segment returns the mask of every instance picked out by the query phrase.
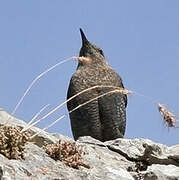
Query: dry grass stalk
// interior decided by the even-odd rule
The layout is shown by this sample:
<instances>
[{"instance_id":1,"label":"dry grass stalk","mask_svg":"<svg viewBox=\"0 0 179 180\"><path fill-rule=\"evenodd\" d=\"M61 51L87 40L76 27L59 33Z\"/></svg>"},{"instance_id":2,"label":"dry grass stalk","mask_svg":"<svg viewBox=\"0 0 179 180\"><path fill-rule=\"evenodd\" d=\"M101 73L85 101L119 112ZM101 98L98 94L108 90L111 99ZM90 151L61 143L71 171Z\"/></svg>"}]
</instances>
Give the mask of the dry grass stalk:
<instances>
[{"instance_id":1,"label":"dry grass stalk","mask_svg":"<svg viewBox=\"0 0 179 180\"><path fill-rule=\"evenodd\" d=\"M160 104L158 104L158 107L159 111L163 117L164 121L167 125L169 127L177 127L175 126L176 120L176 116L168 110L167 111L166 107Z\"/></svg>"},{"instance_id":2,"label":"dry grass stalk","mask_svg":"<svg viewBox=\"0 0 179 180\"><path fill-rule=\"evenodd\" d=\"M126 95L131 93L132 92L126 89L116 89L114 90L113 90L103 94L91 99L88 101L86 101L86 102L79 105L75 108L70 111L69 110L69 114L83 106L95 100L107 95L115 93L120 93Z\"/></svg>"},{"instance_id":3,"label":"dry grass stalk","mask_svg":"<svg viewBox=\"0 0 179 180\"><path fill-rule=\"evenodd\" d=\"M117 93L121 93L126 95L131 93L131 92L130 90L118 88L118 89L113 90L98 96L87 101L86 102L79 105L70 111L69 110L69 114L76 110L85 105L97 99L110 94ZM57 119L56 120L46 127L41 130L46 130L54 125L62 119L68 115L68 114L65 114L63 115ZM41 133L42 132L39 132L35 134L30 138L32 139L37 135ZM71 100L70 97L69 99ZM76 98L76 95L75 96Z\"/></svg>"},{"instance_id":4,"label":"dry grass stalk","mask_svg":"<svg viewBox=\"0 0 179 180\"><path fill-rule=\"evenodd\" d=\"M42 129L43 130L38 132L32 136L31 137L30 139L32 139L39 134L44 131L48 129L54 125L59 121L68 115L66 114L63 115L54 121L50 124L44 128Z\"/></svg>"},{"instance_id":5,"label":"dry grass stalk","mask_svg":"<svg viewBox=\"0 0 179 180\"><path fill-rule=\"evenodd\" d=\"M41 110L40 108L40 111L35 114L35 115L27 125L27 126L22 129L21 132L23 132L32 127L34 125L31 125L43 111L51 104L49 104L45 105Z\"/></svg>"},{"instance_id":6,"label":"dry grass stalk","mask_svg":"<svg viewBox=\"0 0 179 180\"><path fill-rule=\"evenodd\" d=\"M46 146L44 148L46 152L49 156L55 160L59 160L63 162L68 166L77 169L79 169L80 166L87 167L85 168L90 168L89 165L88 165L83 162L82 155L83 154L82 149L78 146L77 146L75 142L71 142L63 141L60 140L59 142L51 144L49 144Z\"/></svg>"},{"instance_id":7,"label":"dry grass stalk","mask_svg":"<svg viewBox=\"0 0 179 180\"><path fill-rule=\"evenodd\" d=\"M32 127L33 126L34 126L38 123L44 119L48 117L53 113L56 111L68 102L70 101L81 94L94 89L99 88L113 88L119 90L117 91L123 94L129 94L133 93L129 90L113 86L107 86L97 85L92 87L91 87L81 91L81 92L78 93L73 96L57 106L44 116L36 121L34 120L32 120L36 122L33 123L24 130L26 130Z\"/></svg>"},{"instance_id":8,"label":"dry grass stalk","mask_svg":"<svg viewBox=\"0 0 179 180\"><path fill-rule=\"evenodd\" d=\"M81 92L78 93L68 99L59 105L57 106L52 110L40 119L41 120L45 119L46 118L56 111L68 102L75 98L76 97L88 91L98 88L114 88L120 90L120 93L124 94L128 95L126 94L131 94L132 92L126 89L123 89L118 87L112 86L107 86L98 85L91 87L81 91Z\"/></svg>"},{"instance_id":9,"label":"dry grass stalk","mask_svg":"<svg viewBox=\"0 0 179 180\"><path fill-rule=\"evenodd\" d=\"M23 95L20 99L16 106L15 107L11 114L14 115L17 110L23 101L28 92L29 92L35 83L43 76L58 66L64 63L69 61L70 60L75 59L78 57L73 57L75 56L68 58L64 60L63 60L49 68L36 77L31 83L26 90Z\"/></svg>"}]
</instances>

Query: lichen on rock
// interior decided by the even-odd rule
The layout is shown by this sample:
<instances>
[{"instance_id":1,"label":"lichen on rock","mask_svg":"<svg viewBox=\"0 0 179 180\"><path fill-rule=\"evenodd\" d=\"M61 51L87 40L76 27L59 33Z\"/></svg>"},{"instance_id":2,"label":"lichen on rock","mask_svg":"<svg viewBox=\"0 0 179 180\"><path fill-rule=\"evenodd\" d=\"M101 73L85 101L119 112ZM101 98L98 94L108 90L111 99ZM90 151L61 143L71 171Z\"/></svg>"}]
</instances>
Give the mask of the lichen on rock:
<instances>
[{"instance_id":1,"label":"lichen on rock","mask_svg":"<svg viewBox=\"0 0 179 180\"><path fill-rule=\"evenodd\" d=\"M23 158L23 153L25 144L28 142L30 135L29 137L29 133L25 132L21 132L21 129L17 127L13 127L4 125L1 125L0 128L0 153L2 154L9 159L16 159Z\"/></svg>"},{"instance_id":2,"label":"lichen on rock","mask_svg":"<svg viewBox=\"0 0 179 180\"><path fill-rule=\"evenodd\" d=\"M59 140L59 142L51 144L49 144L46 146L44 148L46 152L49 156L55 160L59 160L63 162L70 167L74 168L79 169L80 166L85 166L83 167L89 168L89 166L83 162L82 155L84 153L80 147L75 144L77 143L68 141L63 141Z\"/></svg>"}]
</instances>

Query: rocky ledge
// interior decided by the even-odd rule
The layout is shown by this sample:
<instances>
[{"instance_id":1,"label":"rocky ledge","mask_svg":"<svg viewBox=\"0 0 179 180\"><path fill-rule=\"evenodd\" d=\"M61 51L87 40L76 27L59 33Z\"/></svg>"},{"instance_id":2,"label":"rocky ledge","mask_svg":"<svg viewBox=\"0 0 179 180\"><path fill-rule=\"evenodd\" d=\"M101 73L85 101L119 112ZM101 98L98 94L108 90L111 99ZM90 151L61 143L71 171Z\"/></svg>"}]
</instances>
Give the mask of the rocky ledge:
<instances>
[{"instance_id":1,"label":"rocky ledge","mask_svg":"<svg viewBox=\"0 0 179 180\"><path fill-rule=\"evenodd\" d=\"M31 135L42 132L26 143L25 142L23 153L23 158L17 158L13 159L7 158L2 152L0 155L0 179L6 180L31 180L49 180L115 180L168 180L179 180L179 145L169 147L165 145L157 143L147 139L118 139L111 141L101 142L90 137L82 137L75 143L72 139L59 134L51 134L43 131L35 127L33 127L27 130ZM47 153L44 148L47 144L52 144L60 142L58 141L69 142L80 148L83 162L81 166L70 166L64 161L55 159ZM2 110L0 110L0 126L20 127L21 129L27 126L25 122L14 117ZM61 156L63 152L59 152L58 155ZM65 148L68 150L68 144Z\"/></svg>"}]
</instances>

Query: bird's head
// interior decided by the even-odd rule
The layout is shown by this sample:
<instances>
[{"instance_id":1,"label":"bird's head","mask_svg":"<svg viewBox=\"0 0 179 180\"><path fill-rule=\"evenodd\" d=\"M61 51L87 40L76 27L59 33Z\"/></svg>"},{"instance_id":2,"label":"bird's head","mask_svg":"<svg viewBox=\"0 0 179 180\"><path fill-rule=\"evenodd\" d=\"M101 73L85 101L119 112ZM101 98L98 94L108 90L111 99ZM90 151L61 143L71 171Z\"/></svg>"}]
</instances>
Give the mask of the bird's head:
<instances>
[{"instance_id":1,"label":"bird's head","mask_svg":"<svg viewBox=\"0 0 179 180\"><path fill-rule=\"evenodd\" d=\"M103 51L100 48L88 41L84 33L80 27L80 32L82 40L82 46L80 50L79 56L82 57L88 58L89 60L90 61L84 61L84 63L88 62L89 65L89 63L94 64L101 64L105 63L106 65L106 62Z\"/></svg>"}]
</instances>

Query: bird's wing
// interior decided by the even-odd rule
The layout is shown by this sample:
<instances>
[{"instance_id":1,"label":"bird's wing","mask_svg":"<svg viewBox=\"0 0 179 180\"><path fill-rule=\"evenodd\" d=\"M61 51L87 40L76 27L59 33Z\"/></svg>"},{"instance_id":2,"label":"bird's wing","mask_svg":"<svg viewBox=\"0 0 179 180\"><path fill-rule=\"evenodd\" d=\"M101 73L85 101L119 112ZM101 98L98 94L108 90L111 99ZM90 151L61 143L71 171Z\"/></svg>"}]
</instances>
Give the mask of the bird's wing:
<instances>
[{"instance_id":1,"label":"bird's wing","mask_svg":"<svg viewBox=\"0 0 179 180\"><path fill-rule=\"evenodd\" d=\"M98 99L98 104L100 116L101 123L103 128L103 141L105 141L118 138L123 136L125 132L126 122L126 112L127 100L127 96L123 94L117 92L117 93L110 94L101 98ZM122 81L119 75L113 71L112 71L107 75L110 76L106 78L111 84L111 85L119 87L124 88ZM99 93L104 93L109 92L109 89L104 89Z\"/></svg>"},{"instance_id":2,"label":"bird's wing","mask_svg":"<svg viewBox=\"0 0 179 180\"><path fill-rule=\"evenodd\" d=\"M101 124L99 114L98 101L97 99L93 101L83 106L82 106L71 113L70 114L71 126L73 134L75 140L78 139L79 136L90 136L100 139L98 140L102 140L102 135ZM67 103L67 107L69 111L70 111L88 101L93 98L97 96L97 94L94 90L93 92L86 92L80 95ZM68 91L67 95L67 99L71 97L81 91L78 85L78 83L75 83L75 80L71 80Z\"/></svg>"},{"instance_id":3,"label":"bird's wing","mask_svg":"<svg viewBox=\"0 0 179 180\"><path fill-rule=\"evenodd\" d=\"M114 139L118 138L123 137L123 136L125 132L126 121L126 117L125 102L123 96L120 95L122 94L116 93L115 94L111 94L101 98L100 97L98 101L99 105L100 120L103 128L103 141L111 140Z\"/></svg>"}]
</instances>

